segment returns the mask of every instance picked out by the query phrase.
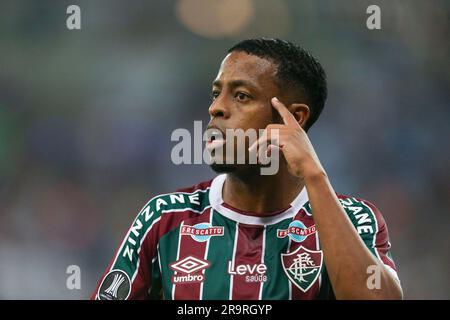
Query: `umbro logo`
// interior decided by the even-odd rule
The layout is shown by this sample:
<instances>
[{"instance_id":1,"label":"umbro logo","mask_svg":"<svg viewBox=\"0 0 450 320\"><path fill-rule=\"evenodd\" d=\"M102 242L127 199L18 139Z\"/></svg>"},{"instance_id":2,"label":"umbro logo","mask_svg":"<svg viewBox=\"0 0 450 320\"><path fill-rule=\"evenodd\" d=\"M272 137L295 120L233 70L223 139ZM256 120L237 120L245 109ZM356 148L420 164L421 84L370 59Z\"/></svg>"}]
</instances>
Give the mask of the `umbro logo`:
<instances>
[{"instance_id":1,"label":"umbro logo","mask_svg":"<svg viewBox=\"0 0 450 320\"><path fill-rule=\"evenodd\" d=\"M205 260L193 256L189 256L182 259L172 263L168 266L176 272L172 277L172 283L177 284L181 284L198 283L203 282L205 278L203 272L203 270L209 267L210 265L209 261Z\"/></svg>"}]
</instances>

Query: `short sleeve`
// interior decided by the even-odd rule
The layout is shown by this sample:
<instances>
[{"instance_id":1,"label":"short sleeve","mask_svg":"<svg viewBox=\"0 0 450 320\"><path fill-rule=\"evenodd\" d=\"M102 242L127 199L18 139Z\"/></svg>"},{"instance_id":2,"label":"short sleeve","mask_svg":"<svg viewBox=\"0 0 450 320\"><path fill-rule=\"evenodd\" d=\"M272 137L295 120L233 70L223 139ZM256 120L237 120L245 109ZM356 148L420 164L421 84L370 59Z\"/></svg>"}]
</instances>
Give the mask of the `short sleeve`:
<instances>
[{"instance_id":1,"label":"short sleeve","mask_svg":"<svg viewBox=\"0 0 450 320\"><path fill-rule=\"evenodd\" d=\"M343 196L339 196L339 200L356 229L361 238L367 247L386 267L396 279L398 282L399 279L396 266L391 253L391 244L387 225L381 213L375 205L365 200Z\"/></svg>"}]
</instances>

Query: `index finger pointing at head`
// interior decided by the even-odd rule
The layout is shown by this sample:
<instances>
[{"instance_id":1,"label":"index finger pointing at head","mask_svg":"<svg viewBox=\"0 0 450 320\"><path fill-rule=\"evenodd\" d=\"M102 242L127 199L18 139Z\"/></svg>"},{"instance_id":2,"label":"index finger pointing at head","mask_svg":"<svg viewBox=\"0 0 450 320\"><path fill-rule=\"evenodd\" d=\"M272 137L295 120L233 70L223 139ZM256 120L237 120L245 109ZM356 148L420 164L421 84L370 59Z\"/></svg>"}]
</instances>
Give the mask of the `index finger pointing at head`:
<instances>
[{"instance_id":1,"label":"index finger pointing at head","mask_svg":"<svg viewBox=\"0 0 450 320\"><path fill-rule=\"evenodd\" d=\"M295 118L292 113L288 110L286 106L275 97L274 96L271 100L272 105L278 112L281 116L285 124L297 124L297 122Z\"/></svg>"}]
</instances>

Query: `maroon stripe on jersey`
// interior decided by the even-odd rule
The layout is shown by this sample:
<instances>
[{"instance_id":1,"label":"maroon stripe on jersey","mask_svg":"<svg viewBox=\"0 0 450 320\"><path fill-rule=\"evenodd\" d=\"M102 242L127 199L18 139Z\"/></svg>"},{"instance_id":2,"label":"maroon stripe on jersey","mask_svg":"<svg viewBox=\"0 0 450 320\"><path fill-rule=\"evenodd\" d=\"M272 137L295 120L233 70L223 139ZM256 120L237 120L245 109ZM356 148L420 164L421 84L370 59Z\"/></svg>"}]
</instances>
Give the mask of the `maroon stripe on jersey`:
<instances>
[{"instance_id":1,"label":"maroon stripe on jersey","mask_svg":"<svg viewBox=\"0 0 450 320\"><path fill-rule=\"evenodd\" d=\"M204 261L205 254L207 247L208 241L201 242L197 241L190 235L180 235L179 252L177 261L179 261L190 256L191 256ZM174 289L173 298L176 300L188 300L186 299L196 300L200 299L201 283L186 283L184 284L173 284L175 288ZM195 216L189 219L184 220L183 225L187 225L192 226L199 223L210 223L211 209L209 207L203 214ZM204 275L204 269L200 272ZM176 271L176 275L180 275L180 273ZM192 275L196 274L195 271Z\"/></svg>"},{"instance_id":2,"label":"maroon stripe on jersey","mask_svg":"<svg viewBox=\"0 0 450 320\"><path fill-rule=\"evenodd\" d=\"M292 300L312 300L316 297L318 293L320 288L319 283L320 279L318 277L313 285L305 292L299 289L295 284L291 282L292 292ZM301 242L290 241L290 246L289 253L293 252L301 246L309 250L317 251L317 232L307 236L307 238ZM298 220L302 222L307 228L312 226L315 224L312 216L307 215L304 209L301 209L296 215L293 220Z\"/></svg>"},{"instance_id":3,"label":"maroon stripe on jersey","mask_svg":"<svg viewBox=\"0 0 450 320\"><path fill-rule=\"evenodd\" d=\"M242 265L246 266L247 265L252 268L262 262L263 246L264 226L257 226L241 224L237 224L238 228L236 249L234 261L233 270L236 271L237 266ZM258 300L261 286L261 282L245 282L247 274L242 275L234 274L233 277L232 300Z\"/></svg>"},{"instance_id":4,"label":"maroon stripe on jersey","mask_svg":"<svg viewBox=\"0 0 450 320\"><path fill-rule=\"evenodd\" d=\"M151 272L152 260L156 257L157 249L157 243L158 241L156 229L159 222L156 222L143 239L142 245L138 254L139 260L139 264L137 269L132 280L132 286L130 295L128 299L139 300L147 299L149 290L152 284Z\"/></svg>"},{"instance_id":5,"label":"maroon stripe on jersey","mask_svg":"<svg viewBox=\"0 0 450 320\"><path fill-rule=\"evenodd\" d=\"M383 263L389 266L397 271L395 264L388 257L387 259L387 254L390 248L389 241L388 231L387 226L381 214L377 208L373 204L369 202L364 200L359 200L371 209L375 217L376 222L377 226L377 232L375 236L375 249L378 253Z\"/></svg>"},{"instance_id":6,"label":"maroon stripe on jersey","mask_svg":"<svg viewBox=\"0 0 450 320\"><path fill-rule=\"evenodd\" d=\"M195 216L200 215L199 213L195 213L191 211L187 208L186 211L173 213L169 212L164 213L161 215L161 219L159 222L159 234L158 238L161 239L163 236L179 226L183 220L185 220Z\"/></svg>"}]
</instances>

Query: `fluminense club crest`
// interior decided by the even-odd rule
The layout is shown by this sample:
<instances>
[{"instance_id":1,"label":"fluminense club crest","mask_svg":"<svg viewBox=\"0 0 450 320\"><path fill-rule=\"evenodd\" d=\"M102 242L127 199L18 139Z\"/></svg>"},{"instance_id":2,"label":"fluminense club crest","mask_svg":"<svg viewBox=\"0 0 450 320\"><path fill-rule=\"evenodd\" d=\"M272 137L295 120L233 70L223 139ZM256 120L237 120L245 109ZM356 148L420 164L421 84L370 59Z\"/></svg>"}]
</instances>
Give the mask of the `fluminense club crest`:
<instances>
[{"instance_id":1,"label":"fluminense club crest","mask_svg":"<svg viewBox=\"0 0 450 320\"><path fill-rule=\"evenodd\" d=\"M323 260L323 255L322 251L316 251L307 249L301 246L298 249L291 253L285 254L281 253L281 261L285 272L290 281L296 285L302 292L308 291L319 277L321 271Z\"/></svg>"}]
</instances>

